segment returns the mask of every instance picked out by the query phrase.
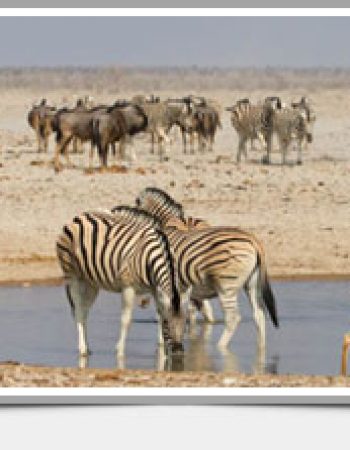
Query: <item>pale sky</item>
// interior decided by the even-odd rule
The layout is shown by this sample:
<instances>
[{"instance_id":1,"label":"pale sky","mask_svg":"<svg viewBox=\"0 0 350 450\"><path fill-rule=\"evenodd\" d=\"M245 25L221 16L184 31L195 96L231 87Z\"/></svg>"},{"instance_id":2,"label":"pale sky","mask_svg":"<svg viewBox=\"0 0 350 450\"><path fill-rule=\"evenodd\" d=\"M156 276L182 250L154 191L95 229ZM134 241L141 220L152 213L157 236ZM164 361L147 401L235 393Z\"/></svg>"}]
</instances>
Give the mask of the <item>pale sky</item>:
<instances>
[{"instance_id":1,"label":"pale sky","mask_svg":"<svg viewBox=\"0 0 350 450\"><path fill-rule=\"evenodd\" d=\"M350 17L316 18L280 17L273 18L255 17L215 17L211 18L189 17L150 17L103 17L96 18L72 17L68 18L60 17L33 18L29 17L0 17L0 67L11 66L98 66L102 65L141 66L185 66L196 65L206 67L264 67L268 66L305 68L314 67L350 67Z\"/></svg>"}]
</instances>

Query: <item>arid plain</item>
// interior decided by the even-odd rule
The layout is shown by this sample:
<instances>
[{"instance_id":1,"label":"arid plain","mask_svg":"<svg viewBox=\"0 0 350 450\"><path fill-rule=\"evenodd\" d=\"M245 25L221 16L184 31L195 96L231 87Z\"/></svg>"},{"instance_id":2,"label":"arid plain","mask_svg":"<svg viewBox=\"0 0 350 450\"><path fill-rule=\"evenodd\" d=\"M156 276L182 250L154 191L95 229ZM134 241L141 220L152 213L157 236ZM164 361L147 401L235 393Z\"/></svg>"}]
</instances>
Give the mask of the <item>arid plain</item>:
<instances>
[{"instance_id":1,"label":"arid plain","mask_svg":"<svg viewBox=\"0 0 350 450\"><path fill-rule=\"evenodd\" d=\"M52 164L54 141L52 136L48 153L37 153L35 135L27 123L27 114L33 102L45 97L49 103L59 106L68 102L72 105L78 96L89 94L98 102L112 103L117 98L128 98L137 93L149 93L140 82L114 93L90 83L82 88L55 86L44 87L36 82L17 86L0 83L0 205L0 284L26 284L59 282L61 275L55 256L55 239L62 226L77 213L98 208L110 208L119 204L132 204L139 191L147 186L157 186L167 191L185 206L187 214L206 219L212 224L239 226L255 233L265 245L269 272L272 278L350 278L350 199L349 186L350 162L350 83L319 85L309 82L292 85L261 86L244 88L244 84L231 88L203 84L203 89L177 86L167 89L160 82L160 88L151 90L162 98L178 96L191 92L217 100L222 108L221 118L223 127L217 134L214 152L183 154L179 133L173 132L173 144L168 148L167 161L161 163L156 155L150 154L149 136L136 137L132 146L138 159L128 170L120 169L118 160L109 159L110 169L105 173L99 173L97 156L94 163L96 170L88 171L88 146L83 154L70 156L75 166L55 175ZM314 141L304 153L302 166L295 165L296 151L289 152L290 165L280 166L281 156L277 150L273 155L273 165L261 165L262 150L248 151L248 160L237 166L235 159L237 147L237 137L230 123L230 115L224 109L238 99L247 96L254 102L268 95L278 95L286 102L299 99L301 95L308 95L313 102L317 118L314 129Z\"/></svg>"}]
</instances>

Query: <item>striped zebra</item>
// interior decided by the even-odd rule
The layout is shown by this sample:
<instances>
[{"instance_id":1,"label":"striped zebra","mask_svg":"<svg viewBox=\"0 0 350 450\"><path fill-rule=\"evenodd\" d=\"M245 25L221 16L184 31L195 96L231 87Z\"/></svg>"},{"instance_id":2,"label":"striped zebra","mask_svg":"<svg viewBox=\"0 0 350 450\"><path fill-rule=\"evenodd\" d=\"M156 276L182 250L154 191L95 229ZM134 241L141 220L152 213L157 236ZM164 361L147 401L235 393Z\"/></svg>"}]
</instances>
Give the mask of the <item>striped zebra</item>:
<instances>
[{"instance_id":1,"label":"striped zebra","mask_svg":"<svg viewBox=\"0 0 350 450\"><path fill-rule=\"evenodd\" d=\"M282 107L280 102L280 107L275 108L271 108L269 122L265 132L267 145L267 153L264 162L268 164L270 163L272 147L272 140L273 134L276 134L282 156L282 164L287 164L287 153L292 141L296 141L297 145L297 164L302 164L302 149L304 141L311 143L313 139L312 132L313 120L305 106L300 104L297 106L287 107L289 106Z\"/></svg>"},{"instance_id":2,"label":"striped zebra","mask_svg":"<svg viewBox=\"0 0 350 450\"><path fill-rule=\"evenodd\" d=\"M257 139L261 142L262 147L265 148L266 144L263 131L264 125L263 121L264 105L260 104L255 105L250 103L249 99L245 98L237 101L236 104L230 107L226 108L226 110L231 112L231 123L236 132L237 132L239 141L237 155L236 159L238 164L241 161L242 153L247 160L247 143L249 139L251 142L251 147L253 147L253 141Z\"/></svg>"},{"instance_id":3,"label":"striped zebra","mask_svg":"<svg viewBox=\"0 0 350 450\"><path fill-rule=\"evenodd\" d=\"M265 309L267 309L274 325L278 328L278 320L274 297L269 282L266 269L264 252L262 246L253 235L240 229L231 227L210 227L185 231L180 228L184 220L183 208L162 190L155 188L145 188L136 199L136 206L158 217L169 240L173 251L178 273L181 290L194 286L190 297L199 301L218 296L224 313L225 327L218 344L220 348L225 349L229 343L240 320L237 301L237 295L240 288L244 288L249 298L253 311L254 318L258 332L260 346L265 347ZM171 219L170 226L167 225Z\"/></svg>"},{"instance_id":4,"label":"striped zebra","mask_svg":"<svg viewBox=\"0 0 350 450\"><path fill-rule=\"evenodd\" d=\"M89 311L100 289L122 293L122 308L120 334L116 349L118 356L124 356L126 335L131 321L134 298L136 294L150 293L155 299L158 313L161 318L166 348L175 352L182 349L182 340L184 329L184 320L178 287L177 278L168 240L155 219L148 214L135 210L127 219L117 212L113 214L104 212L88 212L75 217L72 222L64 226L56 242L57 256L64 275L67 295L77 327L79 354L85 357L89 352L87 341L87 320Z\"/></svg>"},{"instance_id":5,"label":"striped zebra","mask_svg":"<svg viewBox=\"0 0 350 450\"><path fill-rule=\"evenodd\" d=\"M196 314L198 310L203 316L206 323L214 323L215 321L213 314L211 305L209 301L205 299L198 299L192 298L188 305L190 326L193 327L196 322ZM201 219L189 217L180 222L175 218L170 218L167 222L167 226L171 227L174 221L175 226L185 232L195 229L205 229L209 227L209 224L205 221ZM128 219L132 217L136 208L122 205L112 208L111 212L121 214ZM188 294L189 287L185 286L183 290L184 295ZM162 344L162 334L160 329L159 334L159 343ZM147 213L145 210L139 210L143 213ZM182 206L175 203L178 207L182 208ZM167 195L164 191L163 195ZM156 218L152 214L151 217Z\"/></svg>"}]
</instances>

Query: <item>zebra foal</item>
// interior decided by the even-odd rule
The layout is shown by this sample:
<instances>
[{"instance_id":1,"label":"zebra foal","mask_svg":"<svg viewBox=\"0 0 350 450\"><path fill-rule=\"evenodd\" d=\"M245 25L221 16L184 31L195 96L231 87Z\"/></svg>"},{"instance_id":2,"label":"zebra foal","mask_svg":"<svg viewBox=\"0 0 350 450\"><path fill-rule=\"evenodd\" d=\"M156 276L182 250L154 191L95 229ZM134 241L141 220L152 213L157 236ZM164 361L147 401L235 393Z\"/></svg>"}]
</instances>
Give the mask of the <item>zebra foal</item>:
<instances>
[{"instance_id":1,"label":"zebra foal","mask_svg":"<svg viewBox=\"0 0 350 450\"><path fill-rule=\"evenodd\" d=\"M218 343L219 348L225 349L229 343L240 320L237 301L238 291L243 287L247 294L252 307L255 323L258 331L259 345L265 347L266 336L265 329L265 310L267 310L274 325L278 328L278 320L274 296L269 283L267 272L263 247L253 235L237 228L229 227L204 227L200 229L195 228L187 230L181 229L184 219L183 208L162 190L155 188L145 188L136 199L136 206L158 217L169 240L175 258L181 291L192 287L191 298L200 301L218 296L224 313L225 328Z\"/></svg>"},{"instance_id":2,"label":"zebra foal","mask_svg":"<svg viewBox=\"0 0 350 450\"><path fill-rule=\"evenodd\" d=\"M122 293L122 308L120 334L116 349L119 357L124 355L126 338L132 315L133 304L136 294L151 293L155 300L158 313L161 318L165 343L171 345L173 351L181 350L184 322L175 269L166 235L162 232L153 218L146 214L136 211L127 220L122 214L98 212L85 213L75 217L72 222L64 226L56 242L57 256L65 278L67 296L77 325L79 354L85 357L89 352L87 337L87 320L89 311L100 289Z\"/></svg>"}]
</instances>

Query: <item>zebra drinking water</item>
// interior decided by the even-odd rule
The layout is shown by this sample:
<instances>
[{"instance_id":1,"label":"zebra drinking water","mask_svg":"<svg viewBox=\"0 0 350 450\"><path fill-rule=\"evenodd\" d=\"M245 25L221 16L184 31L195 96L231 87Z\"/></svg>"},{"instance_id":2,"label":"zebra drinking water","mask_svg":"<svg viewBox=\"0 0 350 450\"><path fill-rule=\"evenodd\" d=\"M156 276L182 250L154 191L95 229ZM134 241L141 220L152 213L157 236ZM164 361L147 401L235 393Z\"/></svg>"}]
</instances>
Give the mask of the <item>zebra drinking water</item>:
<instances>
[{"instance_id":1,"label":"zebra drinking water","mask_svg":"<svg viewBox=\"0 0 350 450\"><path fill-rule=\"evenodd\" d=\"M122 293L122 307L120 336L116 348L119 357L124 355L126 336L131 320L134 299L136 294L151 293L155 299L157 310L162 322L165 343L175 351L181 350L184 327L184 318L174 265L166 235L162 232L155 219L144 213L135 210L132 216L127 219L121 214L115 213L95 212L85 213L75 217L70 224L65 225L56 242L57 254L65 279L67 296L77 325L79 354L87 355L89 351L87 340L87 320L89 311L100 289Z\"/></svg>"}]
</instances>

